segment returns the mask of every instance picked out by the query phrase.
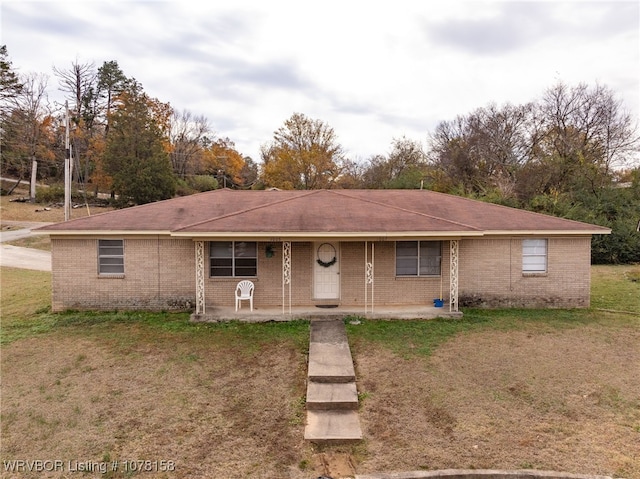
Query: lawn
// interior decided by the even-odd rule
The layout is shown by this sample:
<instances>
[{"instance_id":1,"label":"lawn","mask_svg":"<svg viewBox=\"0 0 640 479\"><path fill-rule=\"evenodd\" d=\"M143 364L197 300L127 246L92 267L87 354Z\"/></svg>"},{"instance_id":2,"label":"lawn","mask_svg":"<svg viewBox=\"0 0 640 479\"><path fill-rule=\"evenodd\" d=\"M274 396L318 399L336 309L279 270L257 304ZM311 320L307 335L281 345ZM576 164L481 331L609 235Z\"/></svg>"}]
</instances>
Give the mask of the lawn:
<instances>
[{"instance_id":1,"label":"lawn","mask_svg":"<svg viewBox=\"0 0 640 479\"><path fill-rule=\"evenodd\" d=\"M76 464L118 464L117 468L94 477L287 478L318 477L321 453L349 456L358 473L451 468L532 468L640 479L640 285L632 281L638 266L598 266L592 268L593 304L589 310L466 310L462 320L408 321L361 321L347 326L356 368L364 442L354 446L314 447L303 440L308 322L252 324L190 324L185 313L50 313L50 273L2 268L2 376L1 455L3 460L62 460L66 469ZM153 474L124 470L126 460L147 460ZM2 464L4 477L64 477L58 472L9 475Z\"/></svg>"}]
</instances>

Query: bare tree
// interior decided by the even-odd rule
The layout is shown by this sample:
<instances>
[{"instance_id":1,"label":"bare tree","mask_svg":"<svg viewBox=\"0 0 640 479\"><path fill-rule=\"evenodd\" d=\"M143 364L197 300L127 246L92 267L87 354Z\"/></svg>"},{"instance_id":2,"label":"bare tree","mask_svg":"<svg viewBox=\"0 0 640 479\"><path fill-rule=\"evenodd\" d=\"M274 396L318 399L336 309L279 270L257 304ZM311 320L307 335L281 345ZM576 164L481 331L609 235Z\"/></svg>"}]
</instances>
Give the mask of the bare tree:
<instances>
[{"instance_id":1,"label":"bare tree","mask_svg":"<svg viewBox=\"0 0 640 479\"><path fill-rule=\"evenodd\" d=\"M637 126L633 124L631 115L623 109L620 101L609 88L598 84L592 88L585 84L580 84L574 87L559 83L546 91L539 108L542 129L537 151L541 158L554 173L554 179L548 183L547 188L563 189L567 183L575 185L580 181L586 183L594 194L611 180L614 169L629 165L639 150L640 142L637 131Z\"/></svg>"},{"instance_id":2,"label":"bare tree","mask_svg":"<svg viewBox=\"0 0 640 479\"><path fill-rule=\"evenodd\" d=\"M170 137L171 147L171 160L174 173L183 179L188 174L193 173L197 168L197 164L201 157L203 150L203 141L211 131L208 121L204 116L195 116L189 111L184 110L181 112L174 112L171 119Z\"/></svg>"},{"instance_id":3,"label":"bare tree","mask_svg":"<svg viewBox=\"0 0 640 479\"><path fill-rule=\"evenodd\" d=\"M440 123L430 139L430 162L443 173L450 185L457 185L464 193L481 193L493 189L498 190L503 197L514 196L517 172L531 157L532 139L536 130L531 128L533 124L533 104L518 106L507 104L499 108L494 103L485 108L480 108L466 116L459 116L453 121Z\"/></svg>"},{"instance_id":4,"label":"bare tree","mask_svg":"<svg viewBox=\"0 0 640 479\"><path fill-rule=\"evenodd\" d=\"M60 91L64 92L70 104L72 125L71 136L71 142L73 154L73 160L77 167L73 169L75 178L80 182L87 182L90 175L91 167L88 152L90 143L94 133L94 122L98 114L98 97L96 93L97 81L97 71L93 62L84 63L72 62L70 69L65 70L54 67L53 70L58 79Z\"/></svg>"},{"instance_id":5,"label":"bare tree","mask_svg":"<svg viewBox=\"0 0 640 479\"><path fill-rule=\"evenodd\" d=\"M43 74L32 73L22 76L20 80L22 87L19 93L10 100L13 106L11 114L6 117L3 130L10 135L2 141L7 148L7 155L3 154L3 160L8 156L11 160L12 166L22 180L22 174L29 170L26 164L30 162L30 201L35 201L38 166L38 158L52 159L54 155L50 148L48 133L52 118L46 93L47 89L48 77Z\"/></svg>"},{"instance_id":6,"label":"bare tree","mask_svg":"<svg viewBox=\"0 0 640 479\"><path fill-rule=\"evenodd\" d=\"M54 66L53 70L59 81L59 89L63 92L67 94L67 99L71 101L73 113L79 118L82 113L83 103L85 99L95 87L97 76L97 71L93 62L85 63L82 64L77 62L72 62L71 67L67 70L60 69Z\"/></svg>"}]
</instances>

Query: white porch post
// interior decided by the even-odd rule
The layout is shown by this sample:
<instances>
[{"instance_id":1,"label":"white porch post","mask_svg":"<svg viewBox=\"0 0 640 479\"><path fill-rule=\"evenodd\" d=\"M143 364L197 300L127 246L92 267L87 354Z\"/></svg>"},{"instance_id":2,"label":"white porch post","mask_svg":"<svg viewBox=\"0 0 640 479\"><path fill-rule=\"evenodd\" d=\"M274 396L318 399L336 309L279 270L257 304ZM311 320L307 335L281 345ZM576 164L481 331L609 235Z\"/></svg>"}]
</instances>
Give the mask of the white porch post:
<instances>
[{"instance_id":1,"label":"white porch post","mask_svg":"<svg viewBox=\"0 0 640 479\"><path fill-rule=\"evenodd\" d=\"M368 285L371 285L371 307L370 311L373 312L374 306L374 242L371 243L371 261L369 261L368 256L368 243L369 242L365 241L365 314L366 316L368 305Z\"/></svg>"},{"instance_id":2,"label":"white porch post","mask_svg":"<svg viewBox=\"0 0 640 479\"><path fill-rule=\"evenodd\" d=\"M285 314L285 286L288 286L288 304L289 314L291 314L291 242L283 242L282 278L282 302L283 314Z\"/></svg>"},{"instance_id":3,"label":"white porch post","mask_svg":"<svg viewBox=\"0 0 640 479\"><path fill-rule=\"evenodd\" d=\"M196 314L205 314L205 252L204 241L196 241L195 244L196 290Z\"/></svg>"},{"instance_id":4,"label":"white porch post","mask_svg":"<svg viewBox=\"0 0 640 479\"><path fill-rule=\"evenodd\" d=\"M450 307L449 305L450 312L458 312L458 274L459 252L459 240L450 240Z\"/></svg>"}]
</instances>

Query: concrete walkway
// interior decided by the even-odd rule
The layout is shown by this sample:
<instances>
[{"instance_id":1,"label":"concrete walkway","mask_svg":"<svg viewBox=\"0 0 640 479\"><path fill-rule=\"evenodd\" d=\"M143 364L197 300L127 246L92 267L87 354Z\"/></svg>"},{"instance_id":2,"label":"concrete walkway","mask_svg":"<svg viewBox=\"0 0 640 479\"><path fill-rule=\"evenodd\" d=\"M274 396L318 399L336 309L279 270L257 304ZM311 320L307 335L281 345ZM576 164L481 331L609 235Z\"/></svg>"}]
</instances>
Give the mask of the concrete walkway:
<instances>
[{"instance_id":1,"label":"concrete walkway","mask_svg":"<svg viewBox=\"0 0 640 479\"><path fill-rule=\"evenodd\" d=\"M26 269L45 271L51 271L51 253L47 251L15 246L6 244L0 244L0 266L5 266ZM31 236L33 228L49 224L51 223L37 222L7 221L3 221L3 225L14 225L15 229L0 232L0 243L13 241Z\"/></svg>"},{"instance_id":2,"label":"concrete walkway","mask_svg":"<svg viewBox=\"0 0 640 479\"><path fill-rule=\"evenodd\" d=\"M363 438L358 415L358 399L353 362L343 320L315 320L311 322L310 332L309 356L306 405L307 409L307 424L305 430L305 439L315 443L334 444L356 442Z\"/></svg>"},{"instance_id":3,"label":"concrete walkway","mask_svg":"<svg viewBox=\"0 0 640 479\"><path fill-rule=\"evenodd\" d=\"M51 253L46 251L3 244L0 244L0 266L43 271L51 271Z\"/></svg>"}]
</instances>

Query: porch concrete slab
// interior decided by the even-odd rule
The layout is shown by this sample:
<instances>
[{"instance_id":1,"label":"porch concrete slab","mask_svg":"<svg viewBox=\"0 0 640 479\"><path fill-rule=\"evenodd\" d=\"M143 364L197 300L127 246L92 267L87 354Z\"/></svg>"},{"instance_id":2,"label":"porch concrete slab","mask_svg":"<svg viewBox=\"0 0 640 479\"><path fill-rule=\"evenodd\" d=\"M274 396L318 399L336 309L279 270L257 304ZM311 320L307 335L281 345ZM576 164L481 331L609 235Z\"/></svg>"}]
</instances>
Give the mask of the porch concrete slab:
<instances>
[{"instance_id":1,"label":"porch concrete slab","mask_svg":"<svg viewBox=\"0 0 640 479\"><path fill-rule=\"evenodd\" d=\"M308 410L350 409L354 410L358 409L358 396L355 382L343 383L322 383L309 381L307 386L306 405Z\"/></svg>"},{"instance_id":2,"label":"porch concrete slab","mask_svg":"<svg viewBox=\"0 0 640 479\"><path fill-rule=\"evenodd\" d=\"M349 410L341 410L321 411L307 410L307 424L305 428L305 440L320 444L333 444L337 443L341 444L360 441L362 438L362 432L357 411Z\"/></svg>"},{"instance_id":3,"label":"porch concrete slab","mask_svg":"<svg viewBox=\"0 0 640 479\"><path fill-rule=\"evenodd\" d=\"M366 312L363 307L343 306L327 309L312 306L292 307L290 312L288 308L276 307L266 307L254 306L254 310L250 311L246 306L236 312L233 306L229 307L207 305L205 314L191 314L191 321L198 322L223 322L227 321L258 322L302 320L342 320L346 317L351 316L375 320L404 319L462 318L462 312L449 312L448 307L440 308L422 305L394 306L380 306Z\"/></svg>"},{"instance_id":4,"label":"porch concrete slab","mask_svg":"<svg viewBox=\"0 0 640 479\"><path fill-rule=\"evenodd\" d=\"M355 381L355 373L351 354L348 343L321 343L311 342L309 346L309 354L308 377L309 381L329 383L344 383Z\"/></svg>"}]
</instances>

